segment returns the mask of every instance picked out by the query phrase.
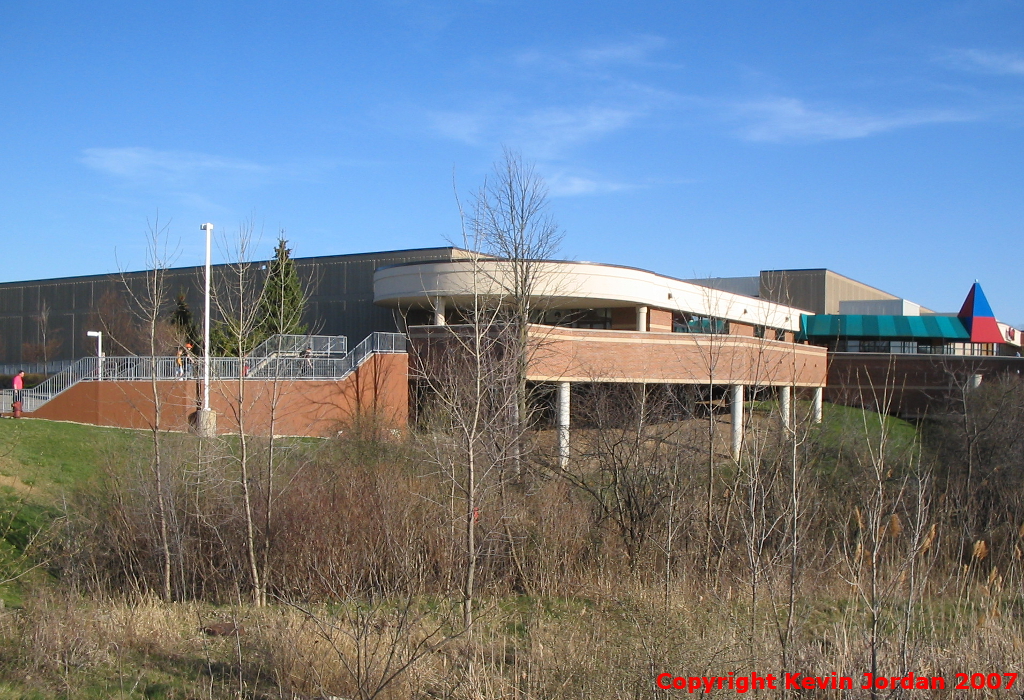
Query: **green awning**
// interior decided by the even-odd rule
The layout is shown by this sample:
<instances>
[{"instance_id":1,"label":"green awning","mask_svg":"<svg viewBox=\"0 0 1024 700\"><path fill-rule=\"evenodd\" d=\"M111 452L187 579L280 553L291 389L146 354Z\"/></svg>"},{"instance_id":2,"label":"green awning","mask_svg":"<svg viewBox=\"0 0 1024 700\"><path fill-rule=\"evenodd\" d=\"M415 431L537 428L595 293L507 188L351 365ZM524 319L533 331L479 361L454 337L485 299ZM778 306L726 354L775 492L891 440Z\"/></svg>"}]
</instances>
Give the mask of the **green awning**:
<instances>
[{"instance_id":1,"label":"green awning","mask_svg":"<svg viewBox=\"0 0 1024 700\"><path fill-rule=\"evenodd\" d=\"M850 338L907 339L938 339L954 341L969 341L971 336L958 317L948 316L827 315L801 315L801 335L805 339Z\"/></svg>"}]
</instances>

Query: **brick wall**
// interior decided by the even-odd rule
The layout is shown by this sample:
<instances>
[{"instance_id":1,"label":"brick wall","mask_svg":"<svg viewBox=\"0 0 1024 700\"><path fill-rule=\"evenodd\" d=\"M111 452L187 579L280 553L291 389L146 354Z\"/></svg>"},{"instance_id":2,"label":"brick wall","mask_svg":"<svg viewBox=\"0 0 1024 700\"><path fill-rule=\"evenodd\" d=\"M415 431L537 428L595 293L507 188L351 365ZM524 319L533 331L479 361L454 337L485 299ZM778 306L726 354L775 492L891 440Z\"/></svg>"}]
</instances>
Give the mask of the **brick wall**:
<instances>
[{"instance_id":1,"label":"brick wall","mask_svg":"<svg viewBox=\"0 0 1024 700\"><path fill-rule=\"evenodd\" d=\"M661 332L672 333L672 312L667 310L662 309L650 308L648 314L648 330L652 332Z\"/></svg>"},{"instance_id":2,"label":"brick wall","mask_svg":"<svg viewBox=\"0 0 1024 700\"><path fill-rule=\"evenodd\" d=\"M408 354L384 354L372 356L354 373L342 381L285 381L273 382L250 380L244 381L244 397L240 401L238 381L211 382L210 407L218 414L217 425L219 433L238 433L238 406L244 406L245 428L251 435L269 435L272 406L274 415L274 432L279 435L327 437L336 433L361 415L373 414L395 428L404 428L408 420ZM27 416L108 426L145 429L151 426L155 414L151 382L146 381L130 382L94 381L79 383ZM190 381L162 381L157 383L161 404L161 427L170 430L187 430L201 399L199 382Z\"/></svg>"},{"instance_id":3,"label":"brick wall","mask_svg":"<svg viewBox=\"0 0 1024 700\"><path fill-rule=\"evenodd\" d=\"M531 350L528 378L533 381L638 382L693 384L743 384L748 386L781 385L815 387L824 386L827 368L826 349L818 347L742 336L576 329L534 325L530 328ZM410 329L413 346L445 342L458 327L442 328L424 326ZM443 352L456 351L458 344L448 343ZM416 351L425 357L430 354L423 346Z\"/></svg>"},{"instance_id":4,"label":"brick wall","mask_svg":"<svg viewBox=\"0 0 1024 700\"><path fill-rule=\"evenodd\" d=\"M556 328L533 326L530 331L534 349L529 369L529 378L536 381L638 381L701 384L785 385L815 387L825 385L827 358L824 348L742 336L699 334L649 333Z\"/></svg>"}]
</instances>

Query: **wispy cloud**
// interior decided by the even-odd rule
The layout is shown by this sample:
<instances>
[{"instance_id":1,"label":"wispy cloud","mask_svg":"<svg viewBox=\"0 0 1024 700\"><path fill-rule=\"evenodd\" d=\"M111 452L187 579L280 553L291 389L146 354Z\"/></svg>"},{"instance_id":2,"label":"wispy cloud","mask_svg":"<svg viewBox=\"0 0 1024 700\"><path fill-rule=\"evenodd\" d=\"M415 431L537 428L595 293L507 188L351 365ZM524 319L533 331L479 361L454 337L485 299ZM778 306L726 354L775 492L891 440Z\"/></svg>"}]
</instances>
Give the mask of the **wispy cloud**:
<instances>
[{"instance_id":1,"label":"wispy cloud","mask_svg":"<svg viewBox=\"0 0 1024 700\"><path fill-rule=\"evenodd\" d=\"M541 160L563 157L568 149L583 144L591 143L636 125L639 120L669 105L679 105L680 96L636 78L635 68L645 69L660 66L652 60L669 43L658 35L640 35L617 41L566 50L529 50L518 53L499 64L501 74L500 91L482 91L474 105L428 113L429 125L439 135L471 145L489 147L496 143L514 143L530 157ZM515 70L510 73L509 59Z\"/></svg>"},{"instance_id":2,"label":"wispy cloud","mask_svg":"<svg viewBox=\"0 0 1024 700\"><path fill-rule=\"evenodd\" d=\"M485 137L490 137L491 123L496 119L489 108L480 108L476 110L456 111L450 110L429 112L427 116L433 130L441 136L470 145L480 145L485 141Z\"/></svg>"},{"instance_id":3,"label":"wispy cloud","mask_svg":"<svg viewBox=\"0 0 1024 700\"><path fill-rule=\"evenodd\" d=\"M183 185L210 175L228 176L248 180L265 178L273 171L271 167L243 160L192 152L174 151L162 151L141 147L125 147L121 148L90 148L83 151L81 162L95 170L135 182L160 181L165 183Z\"/></svg>"},{"instance_id":4,"label":"wispy cloud","mask_svg":"<svg viewBox=\"0 0 1024 700\"><path fill-rule=\"evenodd\" d=\"M579 50L575 52L575 57L582 63L590 65L627 64L642 64L647 63L654 52L664 49L668 43L663 37L651 35L644 35L625 42L613 43Z\"/></svg>"},{"instance_id":5,"label":"wispy cloud","mask_svg":"<svg viewBox=\"0 0 1024 700\"><path fill-rule=\"evenodd\" d=\"M579 196L610 193L635 188L629 184L599 180L561 172L545 175L545 181L548 187L549 194L553 197L560 197Z\"/></svg>"},{"instance_id":6,"label":"wispy cloud","mask_svg":"<svg viewBox=\"0 0 1024 700\"><path fill-rule=\"evenodd\" d=\"M1024 75L1024 57L1016 53L1002 53L973 49L952 51L948 57L948 61L959 67L974 70L997 74L1014 75Z\"/></svg>"},{"instance_id":7,"label":"wispy cloud","mask_svg":"<svg viewBox=\"0 0 1024 700\"><path fill-rule=\"evenodd\" d=\"M804 101L793 98L771 98L763 100L741 103L735 107L738 116L750 122L739 130L739 135L747 140L777 142L839 140L861 138L893 130L927 124L969 121L974 117L966 113L949 110L916 110L881 116L872 114L854 113L836 109L810 107Z\"/></svg>"},{"instance_id":8,"label":"wispy cloud","mask_svg":"<svg viewBox=\"0 0 1024 700\"><path fill-rule=\"evenodd\" d=\"M568 70L583 70L587 71L627 66L665 66L653 60L653 55L667 46L668 42L662 37L654 35L641 35L627 40L596 45L569 51L555 52L532 49L521 52L515 58L515 63L521 67L535 67Z\"/></svg>"},{"instance_id":9,"label":"wispy cloud","mask_svg":"<svg viewBox=\"0 0 1024 700\"><path fill-rule=\"evenodd\" d=\"M518 113L513 109L494 106L485 106L474 110L435 112L430 115L433 128L441 135L471 145L481 145L505 141L516 143L533 158L545 159L558 156L568 147L591 142L628 127L644 113L640 110L596 105L578 107L552 107L528 110Z\"/></svg>"},{"instance_id":10,"label":"wispy cloud","mask_svg":"<svg viewBox=\"0 0 1024 700\"><path fill-rule=\"evenodd\" d=\"M590 142L627 127L641 115L639 111L594 105L576 108L550 108L529 113L516 119L513 124L513 135L520 143L532 143L534 149L547 156L555 155L563 147Z\"/></svg>"}]
</instances>

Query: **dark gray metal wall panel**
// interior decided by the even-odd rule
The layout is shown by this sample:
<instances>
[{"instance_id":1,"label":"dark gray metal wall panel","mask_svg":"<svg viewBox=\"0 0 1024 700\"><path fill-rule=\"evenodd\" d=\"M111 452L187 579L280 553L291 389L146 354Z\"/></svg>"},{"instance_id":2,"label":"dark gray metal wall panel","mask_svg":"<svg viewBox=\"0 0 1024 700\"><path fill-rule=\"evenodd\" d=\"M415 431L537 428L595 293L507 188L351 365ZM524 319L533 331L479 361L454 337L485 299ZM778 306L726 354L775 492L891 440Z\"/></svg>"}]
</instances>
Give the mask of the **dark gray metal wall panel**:
<instances>
[{"instance_id":1,"label":"dark gray metal wall panel","mask_svg":"<svg viewBox=\"0 0 1024 700\"><path fill-rule=\"evenodd\" d=\"M20 286L12 286L7 289L0 292L0 314L7 315L7 314L20 315L24 306L23 297L24 288Z\"/></svg>"},{"instance_id":2,"label":"dark gray metal wall panel","mask_svg":"<svg viewBox=\"0 0 1024 700\"><path fill-rule=\"evenodd\" d=\"M0 354L5 356L12 355L20 359L20 350L22 342L22 325L20 317L0 317Z\"/></svg>"},{"instance_id":3,"label":"dark gray metal wall panel","mask_svg":"<svg viewBox=\"0 0 1024 700\"><path fill-rule=\"evenodd\" d=\"M105 295L118 294L129 310L128 290L141 298L145 298L146 272L103 275L0 284L0 364L21 362L23 342L37 342L40 298L50 306L51 327L59 327L63 342L58 359L72 359L95 353L94 341L85 337L86 330L98 330L96 312ZM306 288L310 303L304 321L311 330L326 334L347 335L351 346L375 331L395 331L397 327L392 311L373 305L373 273L381 267L409 262L452 259L462 253L457 248L441 247L348 255L295 258L296 268ZM203 309L203 267L168 269L164 281L168 315L173 308L178 295L183 293L197 323L201 325ZM214 280L226 281L227 266L213 266ZM256 262L250 271L260 275L263 262Z\"/></svg>"},{"instance_id":4,"label":"dark gray metal wall panel","mask_svg":"<svg viewBox=\"0 0 1024 700\"><path fill-rule=\"evenodd\" d=\"M784 270L764 271L760 272L760 297L771 301L792 306L819 314L825 312L826 298L825 269L810 269L808 270Z\"/></svg>"}]
</instances>

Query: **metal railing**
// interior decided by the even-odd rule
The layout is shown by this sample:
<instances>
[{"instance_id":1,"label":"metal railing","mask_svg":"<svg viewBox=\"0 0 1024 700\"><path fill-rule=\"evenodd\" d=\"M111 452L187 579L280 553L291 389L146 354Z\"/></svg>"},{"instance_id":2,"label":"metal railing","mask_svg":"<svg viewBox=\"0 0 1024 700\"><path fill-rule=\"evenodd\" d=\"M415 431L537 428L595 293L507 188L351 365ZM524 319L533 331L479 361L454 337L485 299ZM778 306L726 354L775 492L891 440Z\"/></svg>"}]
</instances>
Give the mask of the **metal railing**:
<instances>
[{"instance_id":1,"label":"metal railing","mask_svg":"<svg viewBox=\"0 0 1024 700\"><path fill-rule=\"evenodd\" d=\"M314 357L341 357L348 353L347 336L303 335L295 335L277 334L269 338L254 349L248 356L253 357L268 357L293 355L300 356L308 349Z\"/></svg>"},{"instance_id":2,"label":"metal railing","mask_svg":"<svg viewBox=\"0 0 1024 700\"><path fill-rule=\"evenodd\" d=\"M373 333L341 357L257 357L237 358L211 357L210 380L250 379L255 380L343 380L374 354L406 353L406 336L398 333ZM37 386L22 392L22 411L32 412L56 396L82 381L138 381L155 379L165 381L202 379L202 358L185 358L180 366L176 357L156 357L130 356L126 357L82 358L66 369ZM12 390L5 390L0 393L0 411L11 412Z\"/></svg>"},{"instance_id":3,"label":"metal railing","mask_svg":"<svg viewBox=\"0 0 1024 700\"><path fill-rule=\"evenodd\" d=\"M0 375L13 375L22 370L29 374L39 374L50 375L58 373L62 371L75 363L75 360L54 360L43 363L39 362L11 363L0 364Z\"/></svg>"}]
</instances>

